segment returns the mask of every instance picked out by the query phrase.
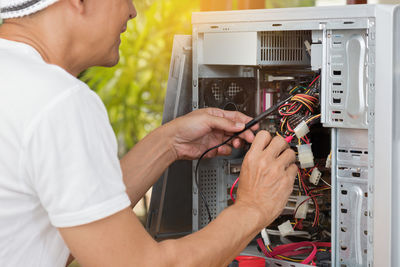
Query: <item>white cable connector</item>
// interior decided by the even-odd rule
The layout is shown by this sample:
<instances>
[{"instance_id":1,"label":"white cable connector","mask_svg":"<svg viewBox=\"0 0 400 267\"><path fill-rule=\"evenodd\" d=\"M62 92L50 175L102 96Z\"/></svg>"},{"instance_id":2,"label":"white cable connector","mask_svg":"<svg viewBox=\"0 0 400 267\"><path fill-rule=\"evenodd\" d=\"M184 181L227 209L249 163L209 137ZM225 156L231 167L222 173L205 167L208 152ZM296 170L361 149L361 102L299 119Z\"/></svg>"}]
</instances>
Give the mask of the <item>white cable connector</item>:
<instances>
[{"instance_id":1,"label":"white cable connector","mask_svg":"<svg viewBox=\"0 0 400 267\"><path fill-rule=\"evenodd\" d=\"M270 245L270 241L266 228L263 228L261 232L261 235L264 242L264 244L266 247Z\"/></svg>"},{"instance_id":2,"label":"white cable connector","mask_svg":"<svg viewBox=\"0 0 400 267\"><path fill-rule=\"evenodd\" d=\"M302 169L314 167L314 158L311 147L311 144L304 144L302 145L297 145L298 155L298 159L300 163L300 166Z\"/></svg>"},{"instance_id":3,"label":"white cable connector","mask_svg":"<svg viewBox=\"0 0 400 267\"><path fill-rule=\"evenodd\" d=\"M310 132L309 128L305 121L301 121L301 123L296 126L294 130L294 131L296 135L298 139L299 137L299 139L303 137Z\"/></svg>"},{"instance_id":4,"label":"white cable connector","mask_svg":"<svg viewBox=\"0 0 400 267\"><path fill-rule=\"evenodd\" d=\"M325 167L329 169L331 168L331 165L332 161L331 163L332 159L332 153L331 151L328 157L327 156Z\"/></svg>"},{"instance_id":5,"label":"white cable connector","mask_svg":"<svg viewBox=\"0 0 400 267\"><path fill-rule=\"evenodd\" d=\"M309 179L310 183L315 184L313 185L318 185L319 182L321 178L322 174L317 168L314 168Z\"/></svg>"},{"instance_id":6,"label":"white cable connector","mask_svg":"<svg viewBox=\"0 0 400 267\"><path fill-rule=\"evenodd\" d=\"M307 215L309 205L307 199L309 199L309 197L307 196L297 196L297 199L295 209L297 209L295 214L295 218L300 219L305 219Z\"/></svg>"},{"instance_id":7,"label":"white cable connector","mask_svg":"<svg viewBox=\"0 0 400 267\"><path fill-rule=\"evenodd\" d=\"M292 226L289 219L288 221L287 219L287 221L278 226L278 229L281 235L281 236L285 236L293 232L294 231Z\"/></svg>"}]
</instances>

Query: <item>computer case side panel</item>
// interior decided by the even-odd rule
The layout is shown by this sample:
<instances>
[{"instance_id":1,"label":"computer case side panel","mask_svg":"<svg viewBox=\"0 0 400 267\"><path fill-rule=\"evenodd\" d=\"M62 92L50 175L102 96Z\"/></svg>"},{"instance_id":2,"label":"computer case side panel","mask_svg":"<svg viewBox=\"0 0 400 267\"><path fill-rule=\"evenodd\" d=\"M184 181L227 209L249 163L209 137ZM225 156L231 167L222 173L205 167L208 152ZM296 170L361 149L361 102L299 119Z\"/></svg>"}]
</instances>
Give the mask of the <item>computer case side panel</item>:
<instances>
[{"instance_id":1,"label":"computer case side panel","mask_svg":"<svg viewBox=\"0 0 400 267\"><path fill-rule=\"evenodd\" d=\"M192 171L191 161L182 160L173 163L163 174L153 187L147 223L147 228L150 234L155 238L159 240L169 238L176 238L190 233L192 229L192 202L192 185L191 181ZM192 97L191 83L192 85L192 65L191 36L181 35L175 36L171 60L169 77L163 115L163 124L192 111L191 101Z\"/></svg>"},{"instance_id":2,"label":"computer case side panel","mask_svg":"<svg viewBox=\"0 0 400 267\"><path fill-rule=\"evenodd\" d=\"M392 252L391 257L391 262L392 266L400 266L400 228L398 227L400 224L400 194L397 192L400 192L400 140L400 88L400 52L398 48L400 47L400 10L397 6L393 12L394 22L394 29L393 62L394 66L393 79L393 125L393 153L392 178L392 211L391 248Z\"/></svg>"},{"instance_id":3,"label":"computer case side panel","mask_svg":"<svg viewBox=\"0 0 400 267\"><path fill-rule=\"evenodd\" d=\"M369 192L373 201L371 208L368 213L372 227L373 235L369 235L369 243L373 249L373 259L368 260L375 266L396 266L391 261L391 257L393 252L391 246L392 234L391 230L398 225L392 225L392 206L399 203L392 203L392 181L397 178L392 173L394 163L392 155L393 151L393 130L395 115L393 112L393 97L395 92L398 88L393 87L394 70L393 51L398 48L394 46L394 36L398 35L398 32L394 32L394 12L397 8L393 6L377 6L376 11L376 52L375 65L376 63L375 83L370 89L374 98L374 109L370 111L371 126L373 129L369 138L370 147L372 148L369 165L370 173L374 175L370 179L370 185Z\"/></svg>"}]
</instances>

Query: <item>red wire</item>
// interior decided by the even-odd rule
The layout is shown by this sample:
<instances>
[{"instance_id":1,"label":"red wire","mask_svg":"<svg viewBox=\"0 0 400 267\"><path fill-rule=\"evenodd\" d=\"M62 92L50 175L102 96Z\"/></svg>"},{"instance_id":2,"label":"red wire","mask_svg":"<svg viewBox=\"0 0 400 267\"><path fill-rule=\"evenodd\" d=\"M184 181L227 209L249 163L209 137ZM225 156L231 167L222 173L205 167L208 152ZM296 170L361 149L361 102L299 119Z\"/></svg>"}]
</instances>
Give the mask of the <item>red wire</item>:
<instances>
[{"instance_id":1,"label":"red wire","mask_svg":"<svg viewBox=\"0 0 400 267\"><path fill-rule=\"evenodd\" d=\"M315 244L313 243L311 243L313 247L313 249L309 256L304 260L300 263L306 264L313 260L316 255L317 251L317 248Z\"/></svg>"},{"instance_id":2,"label":"red wire","mask_svg":"<svg viewBox=\"0 0 400 267\"><path fill-rule=\"evenodd\" d=\"M315 97L310 95L302 94L297 94L296 97L298 97L303 98L315 103L315 101L316 103L318 99ZM294 102L296 100L295 98Z\"/></svg>"},{"instance_id":3,"label":"red wire","mask_svg":"<svg viewBox=\"0 0 400 267\"><path fill-rule=\"evenodd\" d=\"M290 132L294 132L292 128L289 123L289 121L287 121L286 125L287 123L287 128L289 131Z\"/></svg>"},{"instance_id":4,"label":"red wire","mask_svg":"<svg viewBox=\"0 0 400 267\"><path fill-rule=\"evenodd\" d=\"M305 136L301 138L306 144L311 144L304 138L307 136Z\"/></svg>"},{"instance_id":5,"label":"red wire","mask_svg":"<svg viewBox=\"0 0 400 267\"><path fill-rule=\"evenodd\" d=\"M298 211L299 207L309 200L313 198L318 196L322 196L322 194L317 194L319 195L312 195L308 197L308 198L304 200L298 205L293 214L296 215L297 211Z\"/></svg>"},{"instance_id":6,"label":"red wire","mask_svg":"<svg viewBox=\"0 0 400 267\"><path fill-rule=\"evenodd\" d=\"M309 85L308 87L311 87L314 83L320 76L319 74Z\"/></svg>"},{"instance_id":7,"label":"red wire","mask_svg":"<svg viewBox=\"0 0 400 267\"><path fill-rule=\"evenodd\" d=\"M295 108L297 103L293 103L288 109L284 111L280 110L279 109L279 114L282 116L288 116L292 115L296 113L301 109L301 105L298 106L297 109L291 112L290 111L294 108Z\"/></svg>"},{"instance_id":8,"label":"red wire","mask_svg":"<svg viewBox=\"0 0 400 267\"><path fill-rule=\"evenodd\" d=\"M319 218L319 206L315 198L317 195L310 194L308 188L301 177L301 174L300 177L299 177L304 190L307 196L310 196L314 203L315 207L315 214L314 221L312 225L314 227L318 224Z\"/></svg>"},{"instance_id":9,"label":"red wire","mask_svg":"<svg viewBox=\"0 0 400 267\"><path fill-rule=\"evenodd\" d=\"M315 103L319 100L317 98L310 95L302 95L300 96L314 103Z\"/></svg>"},{"instance_id":10,"label":"red wire","mask_svg":"<svg viewBox=\"0 0 400 267\"><path fill-rule=\"evenodd\" d=\"M309 176L316 167L317 169L317 166L315 166L311 168L307 173Z\"/></svg>"},{"instance_id":11,"label":"red wire","mask_svg":"<svg viewBox=\"0 0 400 267\"><path fill-rule=\"evenodd\" d=\"M284 253L289 252L306 247L312 247L312 251L308 257L301 262L301 263L306 264L313 260L316 254L317 250L317 246L312 242L306 241L302 241L304 242L293 243L282 245L274 248L273 251L269 254L273 257Z\"/></svg>"},{"instance_id":12,"label":"red wire","mask_svg":"<svg viewBox=\"0 0 400 267\"><path fill-rule=\"evenodd\" d=\"M264 254L266 256L270 258L279 258L280 255L284 256L288 256L299 255L303 253L308 253L311 249L310 255L300 263L306 264L310 262L313 262L319 247L331 247L331 242L314 242L306 241L300 242L281 245L271 249L272 251L270 252L267 250L261 238L257 238L257 243Z\"/></svg>"},{"instance_id":13,"label":"red wire","mask_svg":"<svg viewBox=\"0 0 400 267\"><path fill-rule=\"evenodd\" d=\"M238 177L233 184L230 190L230 196L233 202L235 202L235 199L233 195L233 190L237 183L238 183L239 179L239 177Z\"/></svg>"},{"instance_id":14,"label":"red wire","mask_svg":"<svg viewBox=\"0 0 400 267\"><path fill-rule=\"evenodd\" d=\"M291 257L295 256L300 255L308 253L309 255L312 250L312 248L305 248L303 249L299 249L292 251L282 252L284 253L279 254L279 256L290 257Z\"/></svg>"},{"instance_id":15,"label":"red wire","mask_svg":"<svg viewBox=\"0 0 400 267\"><path fill-rule=\"evenodd\" d=\"M304 182L302 178L301 181L303 188L306 193L306 195L311 197L314 203L315 209L315 214L314 221L312 225L314 228L314 226L319 224L319 206L315 197L321 195L315 195L311 193L311 189L310 191L308 187Z\"/></svg>"},{"instance_id":16,"label":"red wire","mask_svg":"<svg viewBox=\"0 0 400 267\"><path fill-rule=\"evenodd\" d=\"M310 192L311 192L324 189L330 188L330 187L326 185L327 186L322 186L317 188L311 189Z\"/></svg>"}]
</instances>

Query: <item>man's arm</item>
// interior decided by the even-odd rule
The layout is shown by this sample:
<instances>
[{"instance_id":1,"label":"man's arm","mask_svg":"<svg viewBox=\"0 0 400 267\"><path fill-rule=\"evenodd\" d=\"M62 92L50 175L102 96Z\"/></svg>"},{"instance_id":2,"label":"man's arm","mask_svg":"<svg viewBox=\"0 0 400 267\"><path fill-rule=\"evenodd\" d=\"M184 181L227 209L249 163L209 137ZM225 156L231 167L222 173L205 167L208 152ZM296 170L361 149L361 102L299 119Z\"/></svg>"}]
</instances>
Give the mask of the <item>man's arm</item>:
<instances>
[{"instance_id":1,"label":"man's arm","mask_svg":"<svg viewBox=\"0 0 400 267\"><path fill-rule=\"evenodd\" d=\"M176 155L172 152L168 138L163 134L164 126L152 132L132 148L120 161L123 177L132 205L134 207L147 191L156 181L167 167L176 160Z\"/></svg>"},{"instance_id":2,"label":"man's arm","mask_svg":"<svg viewBox=\"0 0 400 267\"><path fill-rule=\"evenodd\" d=\"M158 243L149 236L133 212L129 209L124 210L108 218L86 225L60 229L61 234L75 257L82 266L110 267L145 266L226 266L245 246L256 234L261 228L255 226L259 216L250 209L237 205L227 209L205 229L179 240L169 240Z\"/></svg>"},{"instance_id":3,"label":"man's arm","mask_svg":"<svg viewBox=\"0 0 400 267\"><path fill-rule=\"evenodd\" d=\"M262 228L272 222L280 213L283 208L292 189L293 183L297 168L294 164L295 156L293 151L287 149L288 146L282 138L275 138L271 141L270 135L262 130L257 136L249 152L245 158L239 184L238 195L236 203L222 212L216 219L203 229L189 236L176 240L170 240L157 243L147 233L131 210L127 209L102 220L81 226L65 228L59 228L60 232L73 254L83 266L222 266L226 266L248 243Z\"/></svg>"}]
</instances>

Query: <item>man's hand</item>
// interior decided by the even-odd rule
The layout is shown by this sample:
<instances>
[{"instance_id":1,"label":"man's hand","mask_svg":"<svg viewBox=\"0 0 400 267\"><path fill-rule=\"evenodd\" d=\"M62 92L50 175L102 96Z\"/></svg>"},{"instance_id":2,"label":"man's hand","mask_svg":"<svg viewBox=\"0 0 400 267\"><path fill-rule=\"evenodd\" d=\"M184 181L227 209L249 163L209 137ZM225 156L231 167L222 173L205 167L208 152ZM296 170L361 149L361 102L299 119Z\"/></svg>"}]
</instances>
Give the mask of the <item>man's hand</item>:
<instances>
[{"instance_id":1,"label":"man's hand","mask_svg":"<svg viewBox=\"0 0 400 267\"><path fill-rule=\"evenodd\" d=\"M121 166L127 191L134 206L139 200L156 181L165 169L176 160L187 159L195 159L199 158L201 154L209 148L221 143L234 133L243 130L245 125L251 118L239 112L227 111L214 108L208 108L195 111L174 120L158 128L143 139L128 152L121 161ZM249 129L229 144L221 147L207 154L208 157L217 155L226 155L230 154L232 149L230 145L235 147L239 147L243 141L242 138L248 142L253 142L254 135ZM254 126L251 130L256 130L258 126Z\"/></svg>"},{"instance_id":2,"label":"man's hand","mask_svg":"<svg viewBox=\"0 0 400 267\"><path fill-rule=\"evenodd\" d=\"M171 131L172 149L175 153L177 159L197 159L203 152L212 147L221 143L230 137L231 135L244 129L245 124L253 119L239 112L231 111L227 111L215 108L206 108L195 111L176 119L165 125ZM242 143L242 139L236 138L231 144L222 146L208 153L205 157L212 157L218 155L229 155L232 149L231 145L236 148L240 147ZM254 140L254 134L249 130L240 135L241 138L250 143ZM259 126L254 126L251 130L256 130Z\"/></svg>"},{"instance_id":3,"label":"man's hand","mask_svg":"<svg viewBox=\"0 0 400 267\"><path fill-rule=\"evenodd\" d=\"M240 176L237 200L235 205L240 205L257 210L262 215L260 224L264 227L272 222L281 212L285 206L288 198L292 191L293 187L294 179L298 169L294 163L296 159L295 152L290 149L286 141L281 137L276 137L272 139L270 135L267 131L260 131L257 135L243 162Z\"/></svg>"}]
</instances>

